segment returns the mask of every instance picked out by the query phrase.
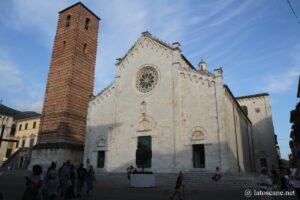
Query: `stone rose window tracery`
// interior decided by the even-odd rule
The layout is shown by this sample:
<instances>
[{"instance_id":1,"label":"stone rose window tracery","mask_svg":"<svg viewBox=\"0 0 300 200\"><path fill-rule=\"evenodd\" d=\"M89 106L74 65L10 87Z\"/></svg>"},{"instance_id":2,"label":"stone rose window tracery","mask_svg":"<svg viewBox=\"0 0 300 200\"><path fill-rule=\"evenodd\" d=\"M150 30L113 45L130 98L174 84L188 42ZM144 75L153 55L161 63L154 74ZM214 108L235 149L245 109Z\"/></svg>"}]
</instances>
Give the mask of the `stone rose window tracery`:
<instances>
[{"instance_id":1,"label":"stone rose window tracery","mask_svg":"<svg viewBox=\"0 0 300 200\"><path fill-rule=\"evenodd\" d=\"M136 84L137 89L142 93L146 93L152 90L156 85L158 81L158 73L156 69L152 67L146 67L139 70L139 71L137 75Z\"/></svg>"}]
</instances>

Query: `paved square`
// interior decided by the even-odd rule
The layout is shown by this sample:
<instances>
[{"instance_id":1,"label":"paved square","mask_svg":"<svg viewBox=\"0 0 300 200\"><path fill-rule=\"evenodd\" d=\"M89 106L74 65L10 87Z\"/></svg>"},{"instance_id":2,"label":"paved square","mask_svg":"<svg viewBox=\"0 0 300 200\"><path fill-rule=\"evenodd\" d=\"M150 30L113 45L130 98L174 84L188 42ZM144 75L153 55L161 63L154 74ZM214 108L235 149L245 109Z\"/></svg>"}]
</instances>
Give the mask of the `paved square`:
<instances>
[{"instance_id":1,"label":"paved square","mask_svg":"<svg viewBox=\"0 0 300 200\"><path fill-rule=\"evenodd\" d=\"M173 187L157 188L131 188L125 185L115 185L110 183L106 183L100 182L102 181L98 179L93 190L91 193L90 197L83 196L81 199L96 200L159 200L169 200L171 195L173 191ZM186 188L185 195L185 200L216 200L220 199L224 200L226 199L230 200L237 199L247 199L252 200L257 199L261 199L261 197L245 197L243 189L229 189L223 188L219 189L209 188ZM3 195L5 200L17 200L22 198L22 194L25 188L25 172L0 172L0 191ZM287 197L289 196L280 197L272 197L272 199L288 199L294 200L298 198L294 197Z\"/></svg>"}]
</instances>

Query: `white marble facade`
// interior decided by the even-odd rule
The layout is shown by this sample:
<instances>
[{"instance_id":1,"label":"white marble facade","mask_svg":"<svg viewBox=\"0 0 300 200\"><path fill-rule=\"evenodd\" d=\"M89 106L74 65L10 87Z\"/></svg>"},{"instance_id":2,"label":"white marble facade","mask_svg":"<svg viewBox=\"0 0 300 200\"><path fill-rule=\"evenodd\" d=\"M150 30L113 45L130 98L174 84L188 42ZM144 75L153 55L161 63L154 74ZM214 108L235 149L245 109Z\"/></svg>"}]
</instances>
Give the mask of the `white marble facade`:
<instances>
[{"instance_id":1,"label":"white marble facade","mask_svg":"<svg viewBox=\"0 0 300 200\"><path fill-rule=\"evenodd\" d=\"M115 81L101 92L90 100L88 111L86 136L85 141L84 160L89 160L90 164L94 165L97 171L118 172L124 172L129 165L135 166L135 154L139 136L151 136L152 161L151 170L155 172L170 172L203 170L214 171L217 166L223 171L236 172L249 172L255 170L252 131L252 123L239 105L227 86L223 84L222 68L216 69L213 74L207 70L204 61L199 64L200 69L195 69L182 54L179 43L167 44L155 38L148 32L144 32L123 58L117 59ZM204 146L204 163L203 168L194 167L193 154L193 145L202 144L197 146ZM104 159L99 165L99 151Z\"/></svg>"}]
</instances>

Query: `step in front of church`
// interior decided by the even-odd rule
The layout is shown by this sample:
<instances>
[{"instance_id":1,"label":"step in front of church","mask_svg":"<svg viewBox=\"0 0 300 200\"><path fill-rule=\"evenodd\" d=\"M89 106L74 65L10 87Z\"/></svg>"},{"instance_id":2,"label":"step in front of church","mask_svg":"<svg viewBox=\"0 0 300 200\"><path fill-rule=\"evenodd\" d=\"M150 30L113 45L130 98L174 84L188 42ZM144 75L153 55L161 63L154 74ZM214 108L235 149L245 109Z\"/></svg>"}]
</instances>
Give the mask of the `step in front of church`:
<instances>
[{"instance_id":1,"label":"step in front of church","mask_svg":"<svg viewBox=\"0 0 300 200\"><path fill-rule=\"evenodd\" d=\"M188 172L184 174L184 185L189 188L197 188L201 187L206 188L223 188L236 189L255 188L257 187L256 180L256 174L235 174L229 173L223 174L221 179L217 182L212 179L213 173L209 172ZM104 182L108 184L112 184L120 186L130 186L130 181L128 178L126 173L111 173L101 172L96 174L97 181ZM156 187L174 187L175 185L178 174L176 173L155 173L154 175L155 179L155 183Z\"/></svg>"}]
</instances>

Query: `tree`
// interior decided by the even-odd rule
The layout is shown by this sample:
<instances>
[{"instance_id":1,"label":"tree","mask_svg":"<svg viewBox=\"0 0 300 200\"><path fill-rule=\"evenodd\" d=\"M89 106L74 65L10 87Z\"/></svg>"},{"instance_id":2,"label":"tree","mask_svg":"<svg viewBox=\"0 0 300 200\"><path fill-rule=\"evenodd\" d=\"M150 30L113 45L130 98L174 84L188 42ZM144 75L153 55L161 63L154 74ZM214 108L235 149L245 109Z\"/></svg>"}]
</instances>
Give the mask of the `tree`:
<instances>
[{"instance_id":1,"label":"tree","mask_svg":"<svg viewBox=\"0 0 300 200\"><path fill-rule=\"evenodd\" d=\"M145 165L146 165L148 161L152 159L152 152L150 147L149 149L149 147L145 145L140 142L139 142L137 147L136 154L136 165L138 166L142 166L142 171L144 172Z\"/></svg>"}]
</instances>

